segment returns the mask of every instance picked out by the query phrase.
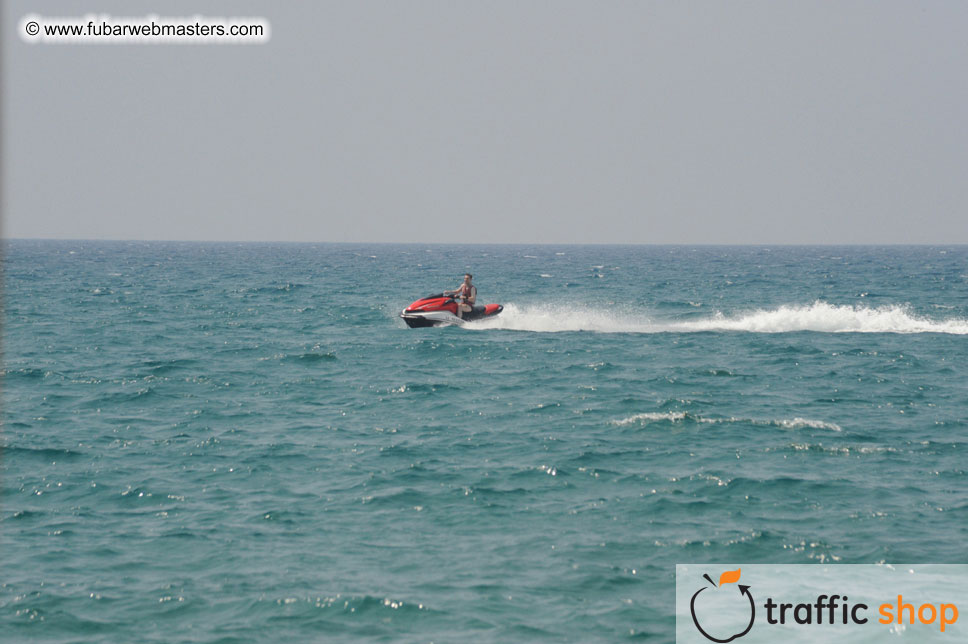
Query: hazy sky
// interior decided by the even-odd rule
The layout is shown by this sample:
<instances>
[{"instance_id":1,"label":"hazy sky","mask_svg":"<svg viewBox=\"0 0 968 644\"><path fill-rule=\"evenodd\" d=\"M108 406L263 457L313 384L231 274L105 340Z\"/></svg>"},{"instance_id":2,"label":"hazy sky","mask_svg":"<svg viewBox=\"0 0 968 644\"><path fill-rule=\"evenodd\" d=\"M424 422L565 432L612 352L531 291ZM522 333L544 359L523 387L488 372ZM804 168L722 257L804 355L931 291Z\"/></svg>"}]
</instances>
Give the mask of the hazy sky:
<instances>
[{"instance_id":1,"label":"hazy sky","mask_svg":"<svg viewBox=\"0 0 968 644\"><path fill-rule=\"evenodd\" d=\"M153 2L3 2L3 234L7 237L212 240L696 243L968 243L968 2L778 2L541 2ZM265 16L273 26L267 45L30 45L21 41L17 23L25 13L77 16L101 12L121 16L166 15Z\"/></svg>"}]
</instances>

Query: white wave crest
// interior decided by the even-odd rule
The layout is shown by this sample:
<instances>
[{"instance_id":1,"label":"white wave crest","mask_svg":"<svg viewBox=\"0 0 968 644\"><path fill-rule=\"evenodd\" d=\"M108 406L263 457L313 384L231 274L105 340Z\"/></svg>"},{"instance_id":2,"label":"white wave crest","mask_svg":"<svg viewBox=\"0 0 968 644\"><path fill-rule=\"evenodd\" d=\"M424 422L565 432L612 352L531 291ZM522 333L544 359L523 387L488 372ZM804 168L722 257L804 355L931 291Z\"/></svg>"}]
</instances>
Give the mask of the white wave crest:
<instances>
[{"instance_id":1,"label":"white wave crest","mask_svg":"<svg viewBox=\"0 0 968 644\"><path fill-rule=\"evenodd\" d=\"M685 412L646 412L633 415L626 418L611 421L612 424L618 426L667 420L671 422L678 422L684 420L687 416ZM697 417L695 417L698 423L703 421Z\"/></svg>"},{"instance_id":2,"label":"white wave crest","mask_svg":"<svg viewBox=\"0 0 968 644\"><path fill-rule=\"evenodd\" d=\"M663 421L678 423L688 420L695 423L706 424L745 423L760 426L771 426L786 429L798 429L807 428L841 432L842 428L837 424L825 421L807 419L799 417L788 419L765 420L761 419L729 417L707 417L686 412L672 411L668 412L644 412L610 422L614 425L619 426L638 424L643 425Z\"/></svg>"},{"instance_id":3,"label":"white wave crest","mask_svg":"<svg viewBox=\"0 0 968 644\"><path fill-rule=\"evenodd\" d=\"M838 424L823 421L806 419L798 417L791 419L782 419L771 423L786 429L796 429L803 428L824 429L834 431L842 431L842 429Z\"/></svg>"},{"instance_id":4,"label":"white wave crest","mask_svg":"<svg viewBox=\"0 0 968 644\"><path fill-rule=\"evenodd\" d=\"M913 313L907 306L891 305L877 307L838 305L818 301L808 305L785 305L778 308L728 315L718 312L706 318L685 320L656 320L643 313L594 308L585 306L548 305L520 306L507 304L502 314L492 319L468 324L466 328L483 329L503 329L538 332L590 331L605 333L641 333L725 331L740 331L760 333L778 333L807 331L831 333L936 333L968 335L968 318L933 319Z\"/></svg>"}]
</instances>

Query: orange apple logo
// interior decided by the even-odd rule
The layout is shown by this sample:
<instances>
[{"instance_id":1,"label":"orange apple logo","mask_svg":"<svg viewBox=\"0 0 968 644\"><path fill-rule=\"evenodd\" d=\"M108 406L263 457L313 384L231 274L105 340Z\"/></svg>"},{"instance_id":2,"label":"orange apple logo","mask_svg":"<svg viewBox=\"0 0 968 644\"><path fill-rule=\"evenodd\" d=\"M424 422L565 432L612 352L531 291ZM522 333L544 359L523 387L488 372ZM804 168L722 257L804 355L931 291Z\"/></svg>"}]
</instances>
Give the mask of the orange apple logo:
<instances>
[{"instance_id":1,"label":"orange apple logo","mask_svg":"<svg viewBox=\"0 0 968 644\"><path fill-rule=\"evenodd\" d=\"M699 613L702 614L703 610L702 606L703 600L702 593L712 587L717 592L727 592L723 589L723 585L739 582L741 569L723 572L720 576L718 587L707 574L702 575L709 582L710 586L703 586L691 597L690 610L694 624L700 633L710 641L725 644L745 635L751 630L755 619L755 603L747 585L738 585L739 593L736 611L746 611L746 602L742 599L744 595L749 601L749 621L744 631L732 635L719 637L712 635L700 625L700 620L697 614L697 602L699 606Z\"/></svg>"}]
</instances>

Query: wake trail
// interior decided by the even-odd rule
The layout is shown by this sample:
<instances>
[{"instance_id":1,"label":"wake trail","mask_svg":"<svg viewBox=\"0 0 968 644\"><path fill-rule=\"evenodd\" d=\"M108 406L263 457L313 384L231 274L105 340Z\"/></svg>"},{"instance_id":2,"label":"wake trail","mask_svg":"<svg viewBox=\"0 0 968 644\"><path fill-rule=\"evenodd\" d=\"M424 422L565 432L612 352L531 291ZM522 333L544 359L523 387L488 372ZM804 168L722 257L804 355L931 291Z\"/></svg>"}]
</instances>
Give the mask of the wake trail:
<instances>
[{"instance_id":1,"label":"wake trail","mask_svg":"<svg viewBox=\"0 0 968 644\"><path fill-rule=\"evenodd\" d=\"M933 319L913 313L907 305L890 305L877 307L838 305L817 301L808 305L784 305L774 309L761 309L728 315L717 312L703 319L675 320L654 319L643 313L604 311L580 305L542 305L528 306L506 305L503 312L495 318L466 324L467 329L500 329L539 332L589 331L603 333L675 333L729 331L761 333L781 333L807 331L830 333L897 333L902 334L933 333L968 335L968 318Z\"/></svg>"}]
</instances>

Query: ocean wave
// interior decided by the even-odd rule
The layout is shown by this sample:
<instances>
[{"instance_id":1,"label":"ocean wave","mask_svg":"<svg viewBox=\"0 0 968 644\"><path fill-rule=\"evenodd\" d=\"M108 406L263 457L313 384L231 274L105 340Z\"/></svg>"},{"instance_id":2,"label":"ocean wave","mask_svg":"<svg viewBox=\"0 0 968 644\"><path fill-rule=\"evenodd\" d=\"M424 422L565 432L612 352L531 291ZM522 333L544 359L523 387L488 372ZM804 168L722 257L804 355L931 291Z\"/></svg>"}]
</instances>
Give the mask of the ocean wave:
<instances>
[{"instance_id":1,"label":"ocean wave","mask_svg":"<svg viewBox=\"0 0 968 644\"><path fill-rule=\"evenodd\" d=\"M294 290L306 288L309 285L301 283L287 283L285 284L259 286L246 286L235 289L233 292L241 294L270 294L294 291Z\"/></svg>"},{"instance_id":2,"label":"ocean wave","mask_svg":"<svg viewBox=\"0 0 968 644\"><path fill-rule=\"evenodd\" d=\"M821 443L792 443L786 446L780 448L768 447L763 451L778 451L811 452L842 455L859 454L865 455L872 454L892 454L902 452L898 447L878 445L825 445Z\"/></svg>"},{"instance_id":3,"label":"ocean wave","mask_svg":"<svg viewBox=\"0 0 968 644\"><path fill-rule=\"evenodd\" d=\"M418 601L396 597L385 597L370 595L344 595L339 593L332 596L323 597L319 596L288 596L274 598L260 597L250 609L256 610L259 605L268 607L277 606L285 606L292 613L297 613L301 611L312 611L316 609L331 609L338 612L352 613L358 615L373 611L380 613L387 611L397 611L405 613L430 610L426 605Z\"/></svg>"},{"instance_id":4,"label":"ocean wave","mask_svg":"<svg viewBox=\"0 0 968 644\"><path fill-rule=\"evenodd\" d=\"M0 454L10 459L22 457L33 458L38 458L44 461L53 461L71 459L83 457L83 453L75 450L64 448L36 447L26 447L0 444Z\"/></svg>"},{"instance_id":5,"label":"ocean wave","mask_svg":"<svg viewBox=\"0 0 968 644\"><path fill-rule=\"evenodd\" d=\"M329 352L325 353L311 352L304 353L288 354L283 359L283 361L302 364L314 364L322 362L336 361L338 359L335 353Z\"/></svg>"},{"instance_id":6,"label":"ocean wave","mask_svg":"<svg viewBox=\"0 0 968 644\"><path fill-rule=\"evenodd\" d=\"M906 305L889 305L878 307L838 305L817 301L808 305L784 305L774 309L762 309L728 315L717 312L706 318L685 320L656 320L643 313L623 311L615 312L584 306L550 305L520 306L510 303L505 306L502 314L490 320L468 323L465 327L471 329L501 329L540 332L588 331L604 333L679 333L729 331L764 333L782 333L807 331L827 333L936 333L962 335L968 334L968 318L933 319L915 313Z\"/></svg>"},{"instance_id":7,"label":"ocean wave","mask_svg":"<svg viewBox=\"0 0 968 644\"><path fill-rule=\"evenodd\" d=\"M643 425L658 422L708 424L743 423L761 426L771 426L786 429L820 429L839 432L843 429L837 424L825 421L797 417L790 419L763 419L728 417L708 417L688 412L674 411L666 412L646 412L611 421L611 424L618 426L637 424Z\"/></svg>"}]
</instances>

